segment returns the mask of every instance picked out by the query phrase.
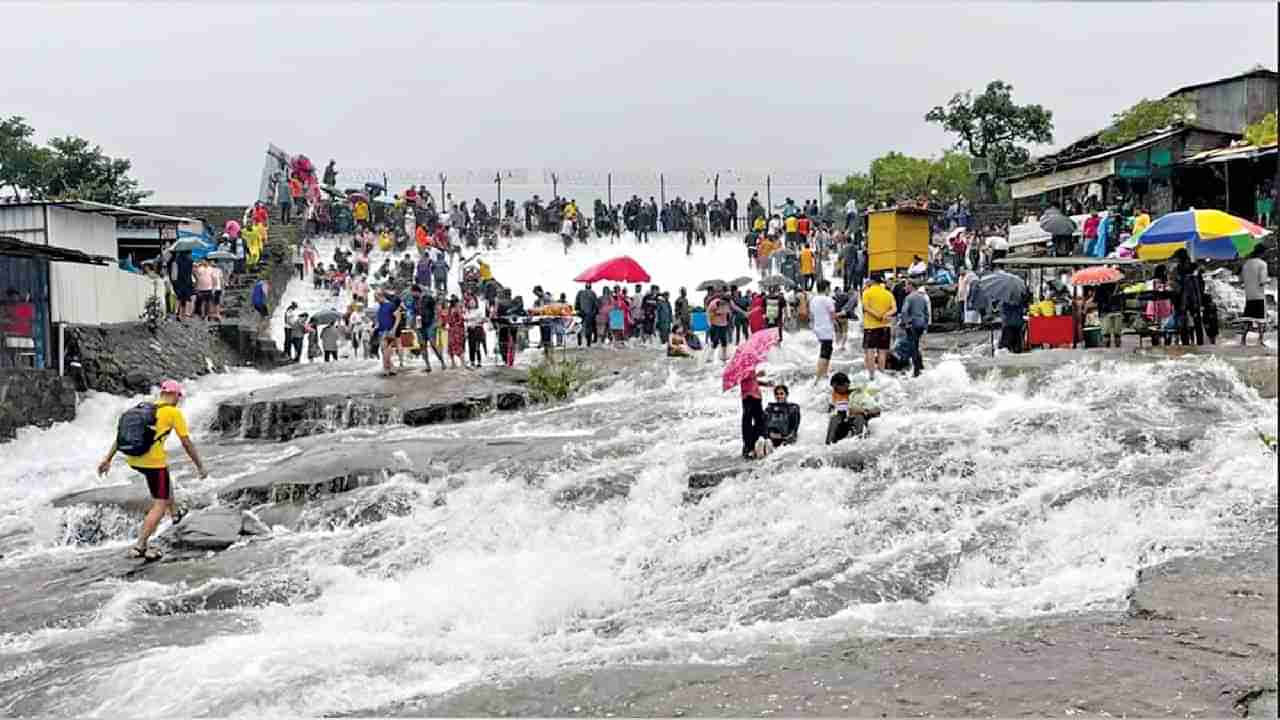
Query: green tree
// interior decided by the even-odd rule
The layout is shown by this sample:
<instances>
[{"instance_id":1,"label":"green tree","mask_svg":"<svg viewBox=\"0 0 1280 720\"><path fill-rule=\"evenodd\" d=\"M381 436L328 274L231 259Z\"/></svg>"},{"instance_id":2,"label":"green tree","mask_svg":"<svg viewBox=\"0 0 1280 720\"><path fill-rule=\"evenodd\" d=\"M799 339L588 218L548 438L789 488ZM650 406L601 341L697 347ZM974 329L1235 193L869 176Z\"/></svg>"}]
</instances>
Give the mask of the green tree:
<instances>
[{"instance_id":1,"label":"green tree","mask_svg":"<svg viewBox=\"0 0 1280 720\"><path fill-rule=\"evenodd\" d=\"M0 186L11 189L15 198L19 197L22 189L28 189L38 183L42 162L46 159L45 155L30 139L34 134L34 130L21 116L12 116L0 121Z\"/></svg>"},{"instance_id":2,"label":"green tree","mask_svg":"<svg viewBox=\"0 0 1280 720\"><path fill-rule=\"evenodd\" d=\"M1031 152L1020 143L1053 143L1053 123L1052 112L1037 104L1018 105L1013 102L1011 85L999 80L990 82L982 94L975 96L969 91L955 94L946 106L936 106L924 116L927 121L941 124L945 130L958 136L955 148L964 151L971 157L985 161L988 172L979 175L978 183L985 200L994 199L996 180L1005 177L1029 162Z\"/></svg>"},{"instance_id":3,"label":"green tree","mask_svg":"<svg viewBox=\"0 0 1280 720\"><path fill-rule=\"evenodd\" d=\"M47 147L39 146L31 141L35 131L22 117L14 116L0 122L0 187L9 188L17 198L24 191L35 199L82 199L121 205L135 204L152 193L140 188L137 180L129 176L131 161L106 156L99 147L82 138L72 136L51 139Z\"/></svg>"},{"instance_id":4,"label":"green tree","mask_svg":"<svg viewBox=\"0 0 1280 720\"><path fill-rule=\"evenodd\" d=\"M1254 124L1247 126L1244 130L1245 139L1252 145L1259 146L1277 143L1277 112L1272 112Z\"/></svg>"},{"instance_id":5,"label":"green tree","mask_svg":"<svg viewBox=\"0 0 1280 720\"><path fill-rule=\"evenodd\" d=\"M80 137L70 136L62 138L54 138L49 141L50 155L44 166L44 195L49 198L66 199L71 198L123 205L136 204L152 193L140 189L138 181L128 176L131 165L129 160L107 157L99 147Z\"/></svg>"},{"instance_id":6,"label":"green tree","mask_svg":"<svg viewBox=\"0 0 1280 720\"><path fill-rule=\"evenodd\" d=\"M972 195L975 186L970 170L970 158L962 152L947 149L939 158L915 158L894 151L873 160L867 173L854 173L846 177L844 181L831 185L828 190L833 203L840 205L853 196L863 208L874 202L913 199L926 194L949 200L961 195Z\"/></svg>"},{"instance_id":7,"label":"green tree","mask_svg":"<svg viewBox=\"0 0 1280 720\"><path fill-rule=\"evenodd\" d=\"M1120 145L1157 130L1177 124L1193 117L1195 107L1193 102L1183 97L1168 97L1151 101L1144 98L1131 107L1113 116L1111 125L1099 135L1099 143L1108 147Z\"/></svg>"}]
</instances>

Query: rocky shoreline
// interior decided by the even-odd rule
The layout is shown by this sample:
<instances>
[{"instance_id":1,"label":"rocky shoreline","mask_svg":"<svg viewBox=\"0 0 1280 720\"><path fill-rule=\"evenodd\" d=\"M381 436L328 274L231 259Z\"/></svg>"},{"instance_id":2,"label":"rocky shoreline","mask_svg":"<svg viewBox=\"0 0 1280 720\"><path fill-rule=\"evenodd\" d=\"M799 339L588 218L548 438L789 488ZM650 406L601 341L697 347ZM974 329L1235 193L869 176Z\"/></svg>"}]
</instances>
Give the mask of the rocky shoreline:
<instances>
[{"instance_id":1,"label":"rocky shoreline","mask_svg":"<svg viewBox=\"0 0 1280 720\"><path fill-rule=\"evenodd\" d=\"M1053 617L962 635L872 638L775 650L743 664L620 666L543 678L505 678L445 695L355 712L350 716L593 716L612 717L749 716L1061 716L1276 717L1277 697L1277 548L1274 530L1261 547L1216 558L1186 557L1140 571L1127 612L1069 617Z\"/></svg>"}]
</instances>

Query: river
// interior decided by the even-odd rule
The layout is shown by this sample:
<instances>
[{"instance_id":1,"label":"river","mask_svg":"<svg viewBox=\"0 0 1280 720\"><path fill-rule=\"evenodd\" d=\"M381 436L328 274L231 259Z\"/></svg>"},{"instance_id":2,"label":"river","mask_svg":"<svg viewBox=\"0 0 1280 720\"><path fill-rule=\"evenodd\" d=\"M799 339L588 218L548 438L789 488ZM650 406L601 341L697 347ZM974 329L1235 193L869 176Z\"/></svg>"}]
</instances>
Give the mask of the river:
<instances>
[{"instance_id":1,"label":"river","mask_svg":"<svg viewBox=\"0 0 1280 720\"><path fill-rule=\"evenodd\" d=\"M862 471L799 464L834 451L822 445L826 391L805 379L817 350L811 334L796 334L771 355L767 371L788 382L805 415L798 444L775 453L757 474L727 480L698 503L685 502L689 472L737 453L739 399L719 390L719 365L661 360L606 381L570 402L449 425L349 429L288 443L248 442L207 431L220 399L290 380L287 374L242 370L192 381L184 408L212 474L199 482L184 461L174 466L179 491L199 504L218 504L216 489L327 445L369 451L393 441L448 439L489 447L506 437L562 444L551 456L479 457L468 470L422 483L412 468L351 492L293 527L194 562L159 563L133 575L117 570L138 520L113 509L53 508L50 500L72 490L134 481L120 462L103 480L93 474L119 413L135 400L91 393L72 423L23 431L0 451L0 713L114 717L313 715L370 710L475 684L625 664L736 663L777 645L793 648L852 637L914 636L973 631L1019 620L1122 610L1139 568L1173 557L1243 547L1275 530L1277 456L1260 448L1257 431L1277 432L1277 406L1243 383L1229 364L1210 358L1065 363L1036 373L971 375L960 355L936 359L920 379L882 378L875 383L885 412L868 440L846 443L868 459ZM494 253L494 271L507 284L572 292L572 272L612 250L574 249L568 266L551 238ZM723 278L747 269L740 243L729 238L686 260L676 242L634 251L664 286L691 285L711 268ZM237 600L193 612L183 603L234 586ZM376 373L373 362L348 360L335 373ZM290 296L319 307L327 300L291 287Z\"/></svg>"}]
</instances>

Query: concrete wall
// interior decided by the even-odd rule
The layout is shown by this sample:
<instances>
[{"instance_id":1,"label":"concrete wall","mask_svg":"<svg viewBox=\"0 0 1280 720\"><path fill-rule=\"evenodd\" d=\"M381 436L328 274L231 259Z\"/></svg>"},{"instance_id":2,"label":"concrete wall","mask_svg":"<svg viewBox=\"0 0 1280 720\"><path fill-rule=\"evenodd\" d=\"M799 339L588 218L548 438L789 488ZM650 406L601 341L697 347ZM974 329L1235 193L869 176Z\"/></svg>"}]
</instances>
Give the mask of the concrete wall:
<instances>
[{"instance_id":1,"label":"concrete wall","mask_svg":"<svg viewBox=\"0 0 1280 720\"><path fill-rule=\"evenodd\" d=\"M243 205L235 206L203 206L181 205L153 205L139 206L144 210L175 216L204 219L209 223L215 238L221 234L227 220L233 219L240 223L244 211L249 203Z\"/></svg>"}]
</instances>

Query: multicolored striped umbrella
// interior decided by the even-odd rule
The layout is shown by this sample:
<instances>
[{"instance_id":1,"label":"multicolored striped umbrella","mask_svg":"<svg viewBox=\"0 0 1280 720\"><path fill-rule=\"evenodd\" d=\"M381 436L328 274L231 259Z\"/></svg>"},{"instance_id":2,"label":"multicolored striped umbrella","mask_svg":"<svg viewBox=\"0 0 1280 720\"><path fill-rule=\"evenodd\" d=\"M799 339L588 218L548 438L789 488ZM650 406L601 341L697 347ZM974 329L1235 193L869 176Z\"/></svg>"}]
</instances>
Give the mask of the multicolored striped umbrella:
<instances>
[{"instance_id":1,"label":"multicolored striped umbrella","mask_svg":"<svg viewBox=\"0 0 1280 720\"><path fill-rule=\"evenodd\" d=\"M1269 231L1253 223L1218 210L1189 210L1170 213L1159 218L1137 237L1137 255L1140 260L1157 261L1167 259L1179 249L1186 249L1192 258L1197 260L1210 259L1228 260L1248 256Z\"/></svg>"}]
</instances>

